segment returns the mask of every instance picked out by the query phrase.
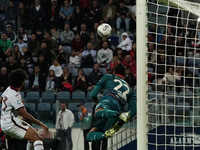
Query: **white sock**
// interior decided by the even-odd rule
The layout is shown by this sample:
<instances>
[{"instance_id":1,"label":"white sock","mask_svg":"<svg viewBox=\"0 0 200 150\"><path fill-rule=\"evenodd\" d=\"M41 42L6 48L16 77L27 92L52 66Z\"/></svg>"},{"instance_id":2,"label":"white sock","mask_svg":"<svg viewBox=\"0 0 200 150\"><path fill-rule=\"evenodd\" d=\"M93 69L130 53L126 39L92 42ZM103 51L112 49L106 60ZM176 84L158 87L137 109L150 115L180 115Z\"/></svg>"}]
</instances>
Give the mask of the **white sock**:
<instances>
[{"instance_id":1,"label":"white sock","mask_svg":"<svg viewBox=\"0 0 200 150\"><path fill-rule=\"evenodd\" d=\"M26 148L26 150L32 150L33 144L33 143L28 142Z\"/></svg>"},{"instance_id":2,"label":"white sock","mask_svg":"<svg viewBox=\"0 0 200 150\"><path fill-rule=\"evenodd\" d=\"M38 140L34 142L34 150L44 150L43 143L42 141Z\"/></svg>"}]
</instances>

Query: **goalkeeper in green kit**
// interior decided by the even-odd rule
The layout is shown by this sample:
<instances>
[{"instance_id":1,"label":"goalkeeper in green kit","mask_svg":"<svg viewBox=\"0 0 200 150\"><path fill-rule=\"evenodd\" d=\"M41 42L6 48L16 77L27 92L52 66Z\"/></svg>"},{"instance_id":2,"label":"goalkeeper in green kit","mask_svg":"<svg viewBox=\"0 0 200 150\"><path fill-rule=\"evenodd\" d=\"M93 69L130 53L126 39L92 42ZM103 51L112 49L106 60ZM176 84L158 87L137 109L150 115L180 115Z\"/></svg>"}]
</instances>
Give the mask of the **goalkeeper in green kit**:
<instances>
[{"instance_id":1,"label":"goalkeeper in green kit","mask_svg":"<svg viewBox=\"0 0 200 150\"><path fill-rule=\"evenodd\" d=\"M136 105L135 94L131 88L129 86L124 79L125 71L125 67L121 64L119 64L115 66L113 70L113 74L105 74L97 84L91 93L91 96L96 103L97 103L94 116L97 118L97 122L87 135L87 141L99 141L104 139L105 138L109 138L113 136L115 132L117 132L124 123L129 121L130 119L136 115ZM126 103L128 103L130 112L125 113L121 113L125 110L126 106ZM99 99L97 95L103 89L104 89L103 94L103 96Z\"/></svg>"}]
</instances>

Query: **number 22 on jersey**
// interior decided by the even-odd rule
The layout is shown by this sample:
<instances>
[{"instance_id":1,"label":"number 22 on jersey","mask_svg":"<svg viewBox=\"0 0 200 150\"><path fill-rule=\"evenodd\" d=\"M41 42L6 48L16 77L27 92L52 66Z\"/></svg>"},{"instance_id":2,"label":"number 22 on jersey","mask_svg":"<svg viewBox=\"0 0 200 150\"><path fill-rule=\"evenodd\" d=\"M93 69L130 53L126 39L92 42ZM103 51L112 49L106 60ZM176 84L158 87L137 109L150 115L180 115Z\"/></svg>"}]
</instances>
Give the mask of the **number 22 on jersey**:
<instances>
[{"instance_id":1,"label":"number 22 on jersey","mask_svg":"<svg viewBox=\"0 0 200 150\"><path fill-rule=\"evenodd\" d=\"M128 85L126 84L123 85L122 83L123 82L118 79L115 79L114 82L118 82L119 84L113 89L115 90L119 93L122 94L124 99L127 100L127 95L130 91ZM124 85L126 88L127 89L123 92L122 93L119 89L123 87Z\"/></svg>"}]
</instances>

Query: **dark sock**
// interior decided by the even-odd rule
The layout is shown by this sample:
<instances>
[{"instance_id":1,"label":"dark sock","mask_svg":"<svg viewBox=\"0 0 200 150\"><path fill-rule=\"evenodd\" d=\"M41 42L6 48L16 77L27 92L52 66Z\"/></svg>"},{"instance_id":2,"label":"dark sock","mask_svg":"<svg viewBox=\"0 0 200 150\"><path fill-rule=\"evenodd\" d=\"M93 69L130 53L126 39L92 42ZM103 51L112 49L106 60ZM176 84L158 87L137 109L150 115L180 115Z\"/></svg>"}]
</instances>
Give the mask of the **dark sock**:
<instances>
[{"instance_id":1,"label":"dark sock","mask_svg":"<svg viewBox=\"0 0 200 150\"><path fill-rule=\"evenodd\" d=\"M120 119L117 123L118 126L122 127L125 122L124 121Z\"/></svg>"},{"instance_id":2,"label":"dark sock","mask_svg":"<svg viewBox=\"0 0 200 150\"><path fill-rule=\"evenodd\" d=\"M98 118L112 118L119 117L120 113L116 111L105 109L104 110L100 110L95 113L95 117Z\"/></svg>"}]
</instances>

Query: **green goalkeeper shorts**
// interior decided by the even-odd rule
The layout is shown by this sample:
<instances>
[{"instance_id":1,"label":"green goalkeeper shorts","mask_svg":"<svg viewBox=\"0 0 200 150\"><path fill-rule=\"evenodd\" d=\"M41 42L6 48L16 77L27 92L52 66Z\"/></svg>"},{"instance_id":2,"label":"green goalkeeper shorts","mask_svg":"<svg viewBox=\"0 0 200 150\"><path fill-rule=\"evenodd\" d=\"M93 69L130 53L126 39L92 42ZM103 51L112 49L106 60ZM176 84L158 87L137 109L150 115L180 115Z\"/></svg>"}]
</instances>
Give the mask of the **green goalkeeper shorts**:
<instances>
[{"instance_id":1,"label":"green goalkeeper shorts","mask_svg":"<svg viewBox=\"0 0 200 150\"><path fill-rule=\"evenodd\" d=\"M100 108L108 109L111 110L116 111L120 113L121 113L121 108L118 103L116 99L112 96L111 95L107 95L102 97L101 98L99 102L98 102L96 106L95 111ZM94 126L95 127L98 129L98 131L103 132L104 132L111 128L119 119L118 115L116 118L102 118L98 119Z\"/></svg>"}]
</instances>

